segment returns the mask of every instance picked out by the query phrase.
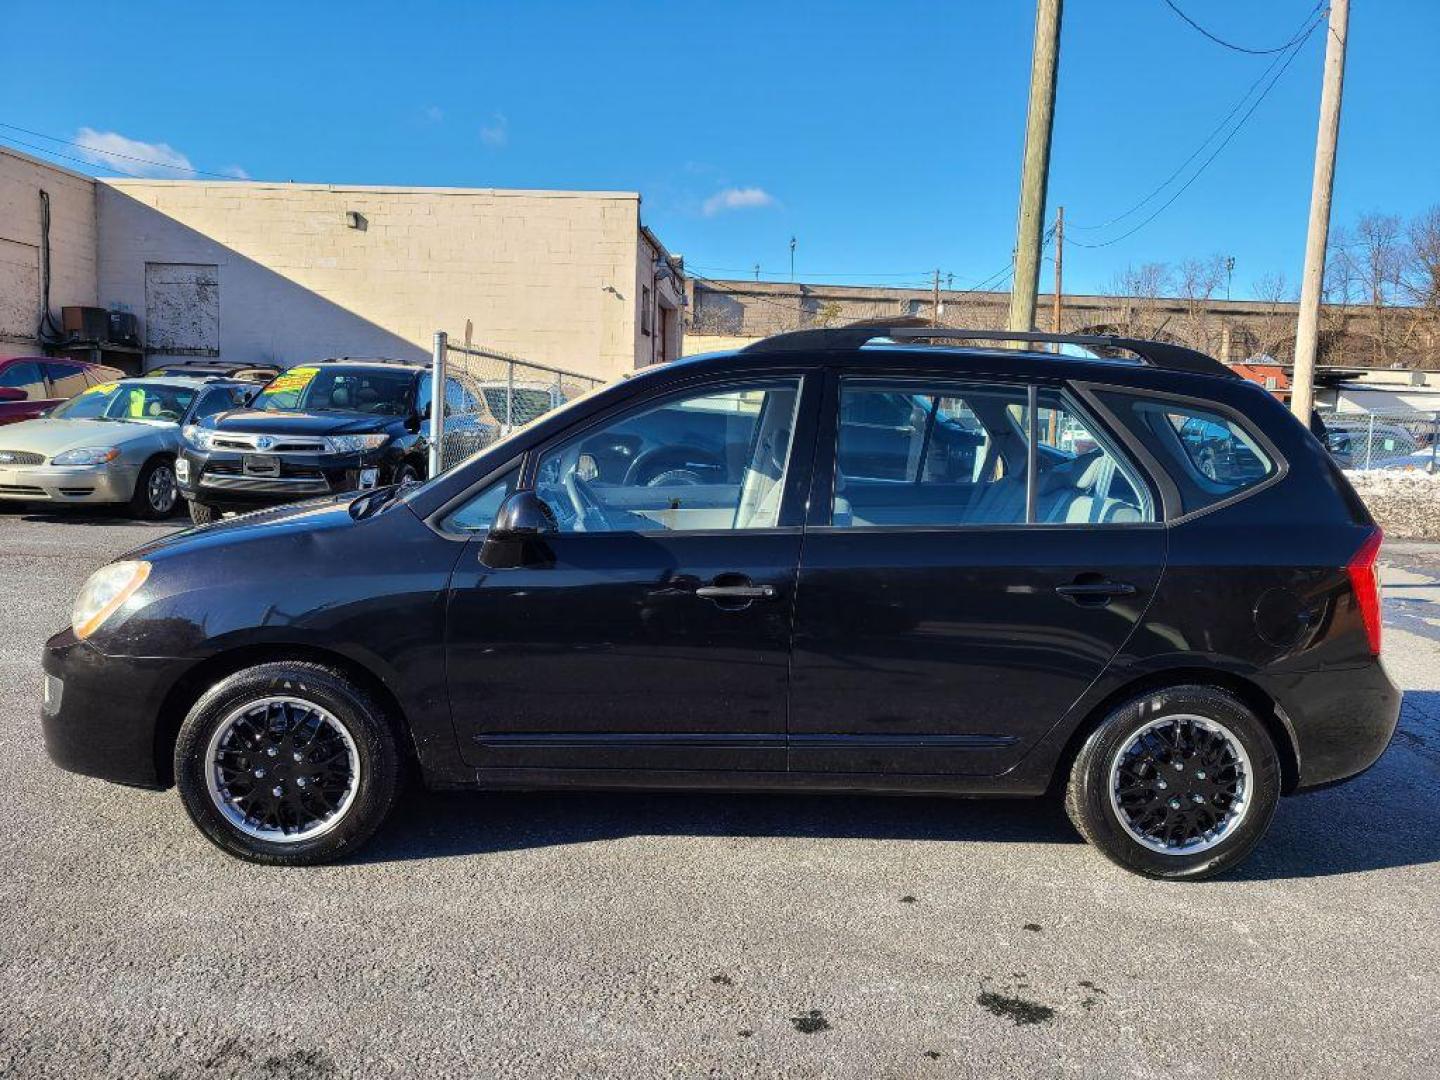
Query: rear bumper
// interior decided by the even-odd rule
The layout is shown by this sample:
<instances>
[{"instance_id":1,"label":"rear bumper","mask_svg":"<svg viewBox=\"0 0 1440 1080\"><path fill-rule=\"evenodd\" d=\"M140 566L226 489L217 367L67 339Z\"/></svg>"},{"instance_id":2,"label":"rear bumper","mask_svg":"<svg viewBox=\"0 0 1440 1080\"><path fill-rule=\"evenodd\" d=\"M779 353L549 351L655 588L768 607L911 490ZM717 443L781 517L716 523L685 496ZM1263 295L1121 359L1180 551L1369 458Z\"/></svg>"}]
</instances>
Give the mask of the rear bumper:
<instances>
[{"instance_id":1,"label":"rear bumper","mask_svg":"<svg viewBox=\"0 0 1440 1080\"><path fill-rule=\"evenodd\" d=\"M1298 792L1332 785L1358 776L1377 762L1389 745L1396 731L1404 693L1391 679L1379 659L1365 663L1260 680L1262 686L1282 708L1296 746L1299 763Z\"/></svg>"},{"instance_id":2,"label":"rear bumper","mask_svg":"<svg viewBox=\"0 0 1440 1080\"><path fill-rule=\"evenodd\" d=\"M138 466L122 465L60 467L50 466L0 467L0 499L20 501L47 501L61 503L115 503L128 501L133 495L139 470Z\"/></svg>"},{"instance_id":3,"label":"rear bumper","mask_svg":"<svg viewBox=\"0 0 1440 1080\"><path fill-rule=\"evenodd\" d=\"M79 639L68 629L49 639L43 651L44 687L41 711L41 724L46 750L52 761L65 770L128 785L156 788L166 786L166 774L157 758L157 722L166 695L193 662L187 659L110 657Z\"/></svg>"}]
</instances>

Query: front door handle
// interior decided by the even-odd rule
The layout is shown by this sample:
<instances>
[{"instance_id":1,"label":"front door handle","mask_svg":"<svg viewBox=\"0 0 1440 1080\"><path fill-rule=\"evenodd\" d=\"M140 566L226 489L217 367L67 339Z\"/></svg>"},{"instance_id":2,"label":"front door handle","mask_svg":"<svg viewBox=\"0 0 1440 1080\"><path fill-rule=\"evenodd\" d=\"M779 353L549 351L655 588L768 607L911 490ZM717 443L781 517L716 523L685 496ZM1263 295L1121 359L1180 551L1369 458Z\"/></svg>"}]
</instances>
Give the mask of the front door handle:
<instances>
[{"instance_id":1,"label":"front door handle","mask_svg":"<svg viewBox=\"0 0 1440 1080\"><path fill-rule=\"evenodd\" d=\"M1054 591L1061 596L1083 606L1105 606L1113 597L1134 595L1137 591L1135 585L1103 579L1097 580L1078 580L1069 584L1057 586Z\"/></svg>"},{"instance_id":2,"label":"front door handle","mask_svg":"<svg viewBox=\"0 0 1440 1080\"><path fill-rule=\"evenodd\" d=\"M704 599L728 601L742 600L746 601L774 599L778 594L777 589L770 585L711 585L698 587L695 591L695 595Z\"/></svg>"}]
</instances>

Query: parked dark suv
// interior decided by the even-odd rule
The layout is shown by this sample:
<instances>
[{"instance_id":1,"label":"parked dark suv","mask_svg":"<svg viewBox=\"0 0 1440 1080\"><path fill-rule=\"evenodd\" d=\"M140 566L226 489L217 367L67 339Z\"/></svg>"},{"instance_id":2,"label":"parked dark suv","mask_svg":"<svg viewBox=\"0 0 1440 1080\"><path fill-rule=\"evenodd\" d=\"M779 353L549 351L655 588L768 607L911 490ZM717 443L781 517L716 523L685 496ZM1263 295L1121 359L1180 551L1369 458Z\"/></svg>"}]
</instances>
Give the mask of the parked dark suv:
<instances>
[{"instance_id":1,"label":"parked dark suv","mask_svg":"<svg viewBox=\"0 0 1440 1080\"><path fill-rule=\"evenodd\" d=\"M209 523L226 511L247 510L324 495L416 482L427 475L431 372L426 366L395 360L355 360L344 358L295 367L277 375L259 393L249 409L229 412L185 429L183 450L177 462L177 478L195 524ZM463 437L461 412L446 422L446 439ZM448 400L464 398L462 377L451 376ZM474 449L485 441L476 437Z\"/></svg>"},{"instance_id":2,"label":"parked dark suv","mask_svg":"<svg viewBox=\"0 0 1440 1080\"><path fill-rule=\"evenodd\" d=\"M430 482L275 510L157 541L96 572L77 599L71 625L46 645L43 725L50 756L63 767L145 787L175 784L195 824L223 850L261 863L308 864L353 853L388 815L409 762L432 787L636 787L1037 796L1059 788L1078 831L1118 864L1157 878L1200 878L1235 866L1263 836L1281 794L1336 783L1373 765L1393 736L1401 698L1380 662L1379 530L1322 445L1272 397L1207 357L1176 346L1114 338L1023 337L1089 347L1099 359L937 343L1011 336L929 329L848 329L785 334L737 351L657 366L566 405ZM712 456L657 471L617 467L629 450L691 434Z\"/></svg>"}]
</instances>

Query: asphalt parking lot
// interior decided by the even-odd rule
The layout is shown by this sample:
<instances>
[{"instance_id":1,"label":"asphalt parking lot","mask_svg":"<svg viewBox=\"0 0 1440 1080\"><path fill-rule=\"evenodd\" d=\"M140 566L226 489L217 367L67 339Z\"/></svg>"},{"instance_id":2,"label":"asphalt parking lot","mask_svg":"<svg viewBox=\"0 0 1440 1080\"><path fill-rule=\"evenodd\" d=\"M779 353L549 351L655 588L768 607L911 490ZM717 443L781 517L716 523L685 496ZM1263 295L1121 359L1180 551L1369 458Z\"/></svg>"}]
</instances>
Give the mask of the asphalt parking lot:
<instances>
[{"instance_id":1,"label":"asphalt parking lot","mask_svg":"<svg viewBox=\"0 0 1440 1080\"><path fill-rule=\"evenodd\" d=\"M192 829L176 798L62 774L46 761L38 735L39 644L66 621L73 596L90 569L168 526L136 525L93 513L52 516L0 510L0 572L8 602L0 644L0 1077L695 1076L995 1077L1440 1076L1440 617L1440 548L1391 545L1386 660L1408 693L1400 734L1380 765L1349 786L1283 801L1269 837L1237 876L1204 884L1164 885L1126 875L1079 842L1057 806L1038 802L708 795L412 795L359 863L311 870L262 869L227 859Z\"/></svg>"}]
</instances>

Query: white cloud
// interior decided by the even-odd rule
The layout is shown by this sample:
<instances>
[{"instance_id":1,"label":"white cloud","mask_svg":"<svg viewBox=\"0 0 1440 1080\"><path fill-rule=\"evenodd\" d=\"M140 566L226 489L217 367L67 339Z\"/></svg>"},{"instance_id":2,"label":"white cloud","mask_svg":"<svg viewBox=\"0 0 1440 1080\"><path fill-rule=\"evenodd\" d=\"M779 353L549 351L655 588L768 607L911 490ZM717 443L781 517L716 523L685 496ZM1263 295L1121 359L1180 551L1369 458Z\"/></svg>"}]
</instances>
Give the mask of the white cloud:
<instances>
[{"instance_id":1,"label":"white cloud","mask_svg":"<svg viewBox=\"0 0 1440 1080\"><path fill-rule=\"evenodd\" d=\"M730 210L761 208L775 205L776 199L762 188L756 187L728 187L707 198L702 207L703 214L708 217Z\"/></svg>"},{"instance_id":2,"label":"white cloud","mask_svg":"<svg viewBox=\"0 0 1440 1080\"><path fill-rule=\"evenodd\" d=\"M151 176L172 178L195 175L195 170L187 156L165 143L149 143L128 138L116 132L103 132L83 126L77 131L75 141L79 145L81 155L91 162L102 165L113 171L136 177Z\"/></svg>"},{"instance_id":3,"label":"white cloud","mask_svg":"<svg viewBox=\"0 0 1440 1080\"><path fill-rule=\"evenodd\" d=\"M250 175L244 168L234 165L225 167L221 171L223 174L238 180L247 180L251 179Z\"/></svg>"},{"instance_id":4,"label":"white cloud","mask_svg":"<svg viewBox=\"0 0 1440 1080\"><path fill-rule=\"evenodd\" d=\"M505 146L508 142L508 120L503 113L495 112L492 116L490 122L481 126L480 131L480 137L482 142L489 147L498 148Z\"/></svg>"}]
</instances>

